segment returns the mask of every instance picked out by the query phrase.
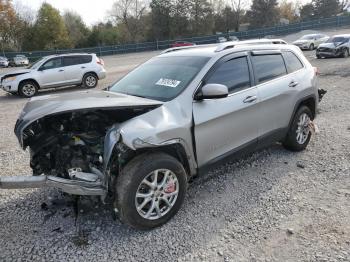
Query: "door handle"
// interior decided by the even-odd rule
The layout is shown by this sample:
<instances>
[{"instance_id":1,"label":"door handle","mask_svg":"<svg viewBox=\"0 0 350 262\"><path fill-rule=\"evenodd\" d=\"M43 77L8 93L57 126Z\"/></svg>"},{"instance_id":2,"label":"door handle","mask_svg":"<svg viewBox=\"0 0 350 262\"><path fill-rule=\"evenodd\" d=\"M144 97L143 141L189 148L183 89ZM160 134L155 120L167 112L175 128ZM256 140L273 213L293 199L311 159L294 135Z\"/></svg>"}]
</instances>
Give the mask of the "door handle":
<instances>
[{"instance_id":1,"label":"door handle","mask_svg":"<svg viewBox=\"0 0 350 262\"><path fill-rule=\"evenodd\" d=\"M293 81L289 83L289 87L295 87L299 85L299 83L294 81Z\"/></svg>"},{"instance_id":2,"label":"door handle","mask_svg":"<svg viewBox=\"0 0 350 262\"><path fill-rule=\"evenodd\" d=\"M257 100L257 96L250 96L246 97L243 101L245 103L251 103Z\"/></svg>"},{"instance_id":3,"label":"door handle","mask_svg":"<svg viewBox=\"0 0 350 262\"><path fill-rule=\"evenodd\" d=\"M64 72L64 70L62 69L60 70L58 71L60 72Z\"/></svg>"},{"instance_id":4,"label":"door handle","mask_svg":"<svg viewBox=\"0 0 350 262\"><path fill-rule=\"evenodd\" d=\"M85 69L87 67L83 66L82 65L81 69Z\"/></svg>"}]
</instances>

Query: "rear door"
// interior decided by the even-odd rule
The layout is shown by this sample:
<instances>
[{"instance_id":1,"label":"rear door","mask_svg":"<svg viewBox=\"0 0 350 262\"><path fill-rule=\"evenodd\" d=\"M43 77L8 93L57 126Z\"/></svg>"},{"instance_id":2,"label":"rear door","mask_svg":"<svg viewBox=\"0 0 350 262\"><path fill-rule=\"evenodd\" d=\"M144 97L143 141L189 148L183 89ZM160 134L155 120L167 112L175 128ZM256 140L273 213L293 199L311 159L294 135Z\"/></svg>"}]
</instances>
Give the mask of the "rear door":
<instances>
[{"instance_id":1,"label":"rear door","mask_svg":"<svg viewBox=\"0 0 350 262\"><path fill-rule=\"evenodd\" d=\"M258 129L257 125L258 95L257 89L253 86L251 70L251 65L247 53L241 53L226 57L215 66L204 80L202 86L209 83L223 84L227 86L229 90L229 97L218 99L209 99L201 101L194 101L193 106L194 129L197 159L199 167L209 163L214 162L246 145L255 145L257 141Z\"/></svg>"},{"instance_id":2,"label":"rear door","mask_svg":"<svg viewBox=\"0 0 350 262\"><path fill-rule=\"evenodd\" d=\"M65 81L64 69L63 66L62 59L61 57L58 57L50 59L46 62L38 69L38 74L37 72L38 77L37 79L41 88L50 87L52 87L64 85Z\"/></svg>"},{"instance_id":3,"label":"rear door","mask_svg":"<svg viewBox=\"0 0 350 262\"><path fill-rule=\"evenodd\" d=\"M66 56L62 59L64 59L65 73L66 80L68 84L78 84L82 82L82 79L87 67L86 62L87 60L83 57L90 57L90 63L91 61L91 55L87 56L80 55L78 56Z\"/></svg>"},{"instance_id":4,"label":"rear door","mask_svg":"<svg viewBox=\"0 0 350 262\"><path fill-rule=\"evenodd\" d=\"M288 75L284 60L280 51L258 51L252 52L252 63L254 67L255 77L260 101L258 127L259 125L259 137L262 138L283 133L288 126L292 112L294 108L295 98L300 80L292 75Z\"/></svg>"}]
</instances>

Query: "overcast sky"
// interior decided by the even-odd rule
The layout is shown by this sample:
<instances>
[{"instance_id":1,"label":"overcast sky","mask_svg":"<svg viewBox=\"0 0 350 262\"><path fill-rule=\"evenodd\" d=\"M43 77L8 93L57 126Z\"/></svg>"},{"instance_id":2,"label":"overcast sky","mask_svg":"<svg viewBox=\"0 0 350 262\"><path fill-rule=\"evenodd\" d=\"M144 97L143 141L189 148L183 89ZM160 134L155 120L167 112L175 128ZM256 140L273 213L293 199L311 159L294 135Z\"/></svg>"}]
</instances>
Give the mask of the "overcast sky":
<instances>
[{"instance_id":1,"label":"overcast sky","mask_svg":"<svg viewBox=\"0 0 350 262\"><path fill-rule=\"evenodd\" d=\"M62 14L66 10L72 10L76 12L81 15L87 25L91 25L97 22L105 20L108 12L112 5L115 0L15 0L14 3L18 2L24 5L29 7L34 10L38 10L42 3L45 2L49 3L55 7L55 8L59 9Z\"/></svg>"},{"instance_id":2,"label":"overcast sky","mask_svg":"<svg viewBox=\"0 0 350 262\"><path fill-rule=\"evenodd\" d=\"M72 10L76 12L81 15L85 22L89 26L98 22L106 20L107 14L115 0L14 0L14 2L23 5L27 6L36 11L39 9L40 5L44 2L48 2L56 8L62 13L66 10ZM305 3L311 0L290 0L294 2ZM247 0L245 1L249 2L252 0Z\"/></svg>"}]
</instances>

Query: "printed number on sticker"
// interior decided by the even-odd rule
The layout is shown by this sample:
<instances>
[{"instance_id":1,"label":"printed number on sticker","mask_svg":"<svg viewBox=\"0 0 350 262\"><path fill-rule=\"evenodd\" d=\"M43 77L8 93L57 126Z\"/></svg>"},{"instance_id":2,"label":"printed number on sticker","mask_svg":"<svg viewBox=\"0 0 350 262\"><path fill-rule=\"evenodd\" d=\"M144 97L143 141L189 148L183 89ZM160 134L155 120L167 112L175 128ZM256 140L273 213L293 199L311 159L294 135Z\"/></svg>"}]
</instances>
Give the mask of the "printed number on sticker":
<instances>
[{"instance_id":1,"label":"printed number on sticker","mask_svg":"<svg viewBox=\"0 0 350 262\"><path fill-rule=\"evenodd\" d=\"M157 85L171 87L175 88L176 87L181 83L181 81L169 79L162 78L155 84Z\"/></svg>"}]
</instances>

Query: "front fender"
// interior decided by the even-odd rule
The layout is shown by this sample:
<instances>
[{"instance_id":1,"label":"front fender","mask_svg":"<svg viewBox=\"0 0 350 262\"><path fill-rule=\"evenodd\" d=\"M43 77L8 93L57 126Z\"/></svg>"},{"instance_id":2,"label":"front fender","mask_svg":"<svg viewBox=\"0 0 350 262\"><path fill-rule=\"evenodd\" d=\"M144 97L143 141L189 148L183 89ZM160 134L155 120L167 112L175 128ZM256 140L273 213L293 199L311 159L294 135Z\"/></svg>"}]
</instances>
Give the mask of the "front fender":
<instances>
[{"instance_id":1,"label":"front fender","mask_svg":"<svg viewBox=\"0 0 350 262\"><path fill-rule=\"evenodd\" d=\"M103 169L104 173L106 173L108 166L109 163L111 159L113 151L114 148L120 139L119 125L115 125L110 129L109 129L105 137L104 142L104 157L103 155L104 162Z\"/></svg>"}]
</instances>

